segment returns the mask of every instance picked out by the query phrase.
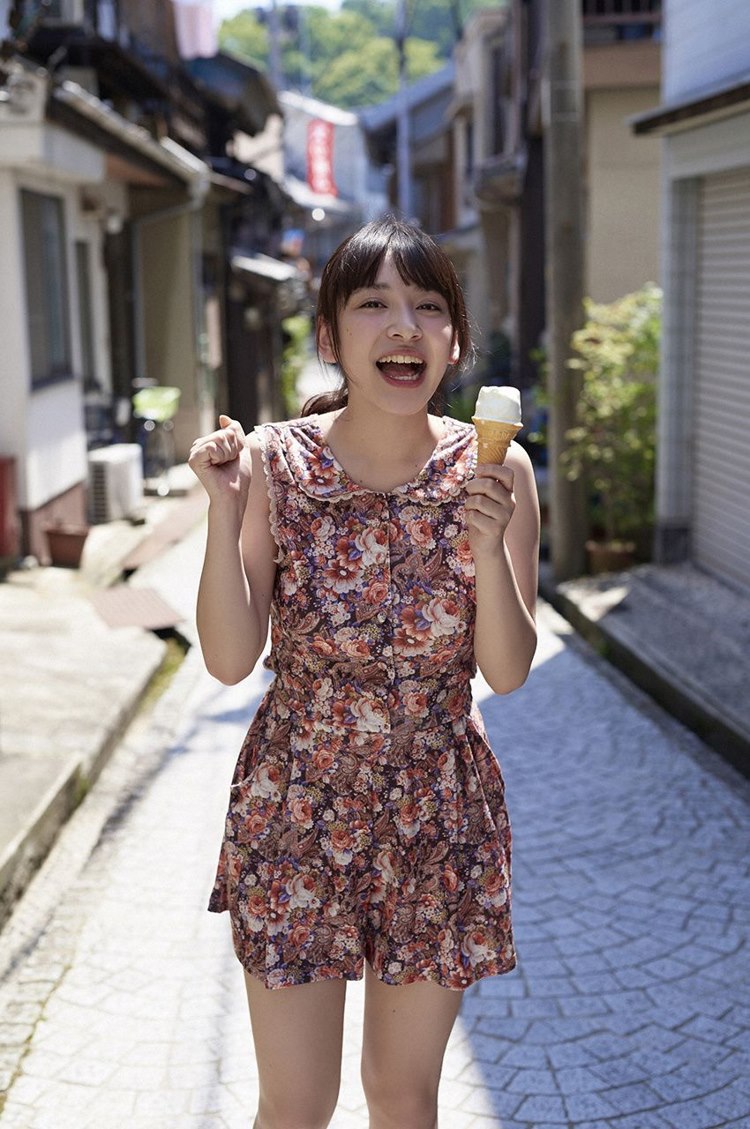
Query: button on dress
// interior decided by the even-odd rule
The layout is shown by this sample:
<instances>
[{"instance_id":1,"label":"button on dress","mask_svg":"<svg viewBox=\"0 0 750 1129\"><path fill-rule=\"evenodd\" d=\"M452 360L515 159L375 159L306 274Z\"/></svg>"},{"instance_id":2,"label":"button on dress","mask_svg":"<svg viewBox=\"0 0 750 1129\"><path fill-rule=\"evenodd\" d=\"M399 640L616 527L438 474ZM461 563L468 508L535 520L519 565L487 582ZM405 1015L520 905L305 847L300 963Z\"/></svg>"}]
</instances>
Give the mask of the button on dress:
<instances>
[{"instance_id":1,"label":"button on dress","mask_svg":"<svg viewBox=\"0 0 750 1129\"><path fill-rule=\"evenodd\" d=\"M271 989L323 979L361 979L365 959L384 982L395 985L425 980L462 990L480 978L509 971L515 964L510 908L511 837L501 772L471 694L475 608L474 569L464 517L464 483L475 472L475 429L444 416L444 433L418 478L389 492L375 492L352 482L326 443L316 415L284 423L258 426L278 559L271 619L271 651L266 663L275 676L249 728L234 773L222 847L209 910L229 911L235 950L244 968Z\"/></svg>"}]
</instances>

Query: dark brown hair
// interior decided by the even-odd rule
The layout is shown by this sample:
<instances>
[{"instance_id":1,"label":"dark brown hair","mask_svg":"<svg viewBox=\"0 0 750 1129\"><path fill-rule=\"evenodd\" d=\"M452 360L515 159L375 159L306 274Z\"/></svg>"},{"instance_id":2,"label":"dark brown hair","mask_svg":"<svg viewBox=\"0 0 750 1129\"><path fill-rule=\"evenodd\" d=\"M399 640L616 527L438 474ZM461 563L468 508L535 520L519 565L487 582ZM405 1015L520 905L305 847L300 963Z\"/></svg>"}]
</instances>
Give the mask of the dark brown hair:
<instances>
[{"instance_id":1,"label":"dark brown hair","mask_svg":"<svg viewBox=\"0 0 750 1129\"><path fill-rule=\"evenodd\" d=\"M440 246L417 226L388 215L365 226L344 241L334 252L324 267L318 298L316 321L316 339L323 325L328 327L334 355L339 356L338 316L353 292L374 284L386 253L390 253L397 270L404 282L439 294L445 299L459 348L459 360L448 367L446 375L430 401L430 410L442 411L445 386L472 351L470 328L464 297L454 266ZM346 405L348 398L346 375L342 370L342 385L332 391L315 396L304 404L302 415L335 410Z\"/></svg>"}]
</instances>

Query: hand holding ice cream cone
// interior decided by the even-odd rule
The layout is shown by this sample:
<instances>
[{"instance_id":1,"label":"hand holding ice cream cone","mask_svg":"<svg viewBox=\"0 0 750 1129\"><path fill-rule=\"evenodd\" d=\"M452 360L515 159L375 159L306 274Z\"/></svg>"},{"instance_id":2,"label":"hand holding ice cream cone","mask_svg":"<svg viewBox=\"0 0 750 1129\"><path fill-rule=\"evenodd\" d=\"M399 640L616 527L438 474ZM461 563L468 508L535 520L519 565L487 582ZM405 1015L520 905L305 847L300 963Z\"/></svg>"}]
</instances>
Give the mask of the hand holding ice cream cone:
<instances>
[{"instance_id":1,"label":"hand holding ice cream cone","mask_svg":"<svg viewBox=\"0 0 750 1129\"><path fill-rule=\"evenodd\" d=\"M502 464L506 456L510 443L522 426L520 393L517 388L510 386L482 386L479 391L472 421L476 427L478 440L478 463L495 463Z\"/></svg>"}]
</instances>

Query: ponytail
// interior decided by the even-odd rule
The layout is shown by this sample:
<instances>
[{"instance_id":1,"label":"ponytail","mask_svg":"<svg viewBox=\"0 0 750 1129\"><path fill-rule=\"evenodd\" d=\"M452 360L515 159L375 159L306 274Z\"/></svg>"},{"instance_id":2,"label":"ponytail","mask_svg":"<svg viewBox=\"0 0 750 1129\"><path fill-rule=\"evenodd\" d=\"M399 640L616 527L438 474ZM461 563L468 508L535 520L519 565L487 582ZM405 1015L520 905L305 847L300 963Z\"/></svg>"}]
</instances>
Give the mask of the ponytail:
<instances>
[{"instance_id":1,"label":"ponytail","mask_svg":"<svg viewBox=\"0 0 750 1129\"><path fill-rule=\"evenodd\" d=\"M302 407L301 413L302 417L324 413L338 410L346 406L348 402L348 390L345 384L339 387L327 392L317 394L307 400Z\"/></svg>"}]
</instances>

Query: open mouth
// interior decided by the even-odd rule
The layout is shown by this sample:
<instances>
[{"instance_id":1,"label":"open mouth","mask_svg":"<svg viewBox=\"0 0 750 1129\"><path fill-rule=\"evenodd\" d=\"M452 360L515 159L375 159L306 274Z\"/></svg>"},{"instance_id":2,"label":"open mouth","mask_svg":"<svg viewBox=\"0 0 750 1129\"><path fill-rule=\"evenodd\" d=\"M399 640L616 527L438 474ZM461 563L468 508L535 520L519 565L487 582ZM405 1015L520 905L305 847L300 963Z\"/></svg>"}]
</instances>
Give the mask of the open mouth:
<instances>
[{"instance_id":1,"label":"open mouth","mask_svg":"<svg viewBox=\"0 0 750 1129\"><path fill-rule=\"evenodd\" d=\"M394 354L381 358L377 363L378 368L385 378L391 382L402 384L413 384L419 381L426 368L426 362L414 356L399 354Z\"/></svg>"}]
</instances>

